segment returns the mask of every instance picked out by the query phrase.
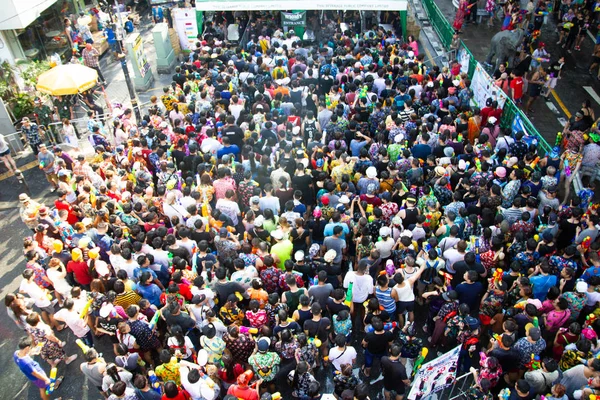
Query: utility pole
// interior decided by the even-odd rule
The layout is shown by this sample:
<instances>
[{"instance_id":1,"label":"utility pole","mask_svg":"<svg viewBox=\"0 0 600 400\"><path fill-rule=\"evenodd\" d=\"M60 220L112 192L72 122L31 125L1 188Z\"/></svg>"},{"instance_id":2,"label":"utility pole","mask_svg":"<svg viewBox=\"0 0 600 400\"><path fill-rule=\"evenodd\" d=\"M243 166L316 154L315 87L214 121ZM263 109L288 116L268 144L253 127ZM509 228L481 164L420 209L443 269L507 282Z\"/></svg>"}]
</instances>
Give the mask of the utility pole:
<instances>
[{"instance_id":1,"label":"utility pole","mask_svg":"<svg viewBox=\"0 0 600 400\"><path fill-rule=\"evenodd\" d=\"M137 96L129 73L127 62L127 57L121 45L120 46L121 53L118 54L123 71L129 94L133 110L135 114L137 123L140 123L142 119L138 104ZM119 10L117 0L114 0L114 6L117 13L117 17L119 25L123 30L123 24L121 14ZM113 15L112 10L112 6L109 5L109 10L112 21ZM115 30L115 35L117 34L117 30ZM121 42L125 40L124 36Z\"/></svg>"}]
</instances>

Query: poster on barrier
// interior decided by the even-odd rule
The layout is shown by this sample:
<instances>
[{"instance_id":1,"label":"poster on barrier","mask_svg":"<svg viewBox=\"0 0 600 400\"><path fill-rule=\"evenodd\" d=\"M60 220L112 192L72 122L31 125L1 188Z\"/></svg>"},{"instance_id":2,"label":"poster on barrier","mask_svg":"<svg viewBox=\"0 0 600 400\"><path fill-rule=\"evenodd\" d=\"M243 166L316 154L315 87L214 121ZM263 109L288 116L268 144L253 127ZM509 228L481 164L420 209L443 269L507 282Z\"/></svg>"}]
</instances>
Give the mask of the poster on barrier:
<instances>
[{"instance_id":1,"label":"poster on barrier","mask_svg":"<svg viewBox=\"0 0 600 400\"><path fill-rule=\"evenodd\" d=\"M461 73L468 73L469 70L470 56L466 49L461 45L457 52L457 60L461 67L460 69Z\"/></svg>"},{"instance_id":2,"label":"poster on barrier","mask_svg":"<svg viewBox=\"0 0 600 400\"><path fill-rule=\"evenodd\" d=\"M476 103L474 104L480 108L485 107L486 101L489 98L497 101L500 108L503 108L507 98L506 94L499 88L495 85L493 80L484 69L480 63L477 63L474 74L471 80L471 88L474 93L473 101Z\"/></svg>"},{"instance_id":3,"label":"poster on barrier","mask_svg":"<svg viewBox=\"0 0 600 400\"><path fill-rule=\"evenodd\" d=\"M456 374L458 366L458 361L461 347L460 345L452 350L425 364L423 364L416 374L411 387L408 397L409 400L413 400L425 398L453 384L456 379Z\"/></svg>"}]
</instances>

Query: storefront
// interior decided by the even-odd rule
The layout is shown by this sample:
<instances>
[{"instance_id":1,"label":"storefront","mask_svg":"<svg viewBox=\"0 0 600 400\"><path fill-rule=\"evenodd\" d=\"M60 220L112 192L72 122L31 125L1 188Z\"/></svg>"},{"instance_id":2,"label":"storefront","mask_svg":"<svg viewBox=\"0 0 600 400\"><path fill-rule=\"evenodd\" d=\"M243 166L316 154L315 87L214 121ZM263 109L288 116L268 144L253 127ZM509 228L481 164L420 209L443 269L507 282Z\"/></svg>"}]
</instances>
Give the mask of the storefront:
<instances>
[{"instance_id":1,"label":"storefront","mask_svg":"<svg viewBox=\"0 0 600 400\"><path fill-rule=\"evenodd\" d=\"M3 8L5 2L11 16L4 20L0 25L4 37L10 45L13 60L43 60L57 53L64 60L70 58L71 47L65 31L64 17L77 15L79 11L83 11L95 4L97 0L48 0L41 3L37 2L30 4L32 0L3 0Z\"/></svg>"}]
</instances>

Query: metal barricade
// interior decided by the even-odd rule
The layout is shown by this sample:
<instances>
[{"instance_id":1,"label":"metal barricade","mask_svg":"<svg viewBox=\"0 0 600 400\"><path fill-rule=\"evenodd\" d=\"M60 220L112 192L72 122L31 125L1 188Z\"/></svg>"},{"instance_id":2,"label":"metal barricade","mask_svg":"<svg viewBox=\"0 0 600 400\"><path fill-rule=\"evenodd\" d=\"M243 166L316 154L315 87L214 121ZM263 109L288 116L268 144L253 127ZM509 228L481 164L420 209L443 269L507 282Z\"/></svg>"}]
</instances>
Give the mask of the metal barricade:
<instances>
[{"instance_id":1,"label":"metal barricade","mask_svg":"<svg viewBox=\"0 0 600 400\"><path fill-rule=\"evenodd\" d=\"M452 400L460 398L465 398L466 391L469 389L474 381L472 371L461 376L457 377L455 383L447 387L442 390L428 396L422 398L421 400Z\"/></svg>"}]
</instances>

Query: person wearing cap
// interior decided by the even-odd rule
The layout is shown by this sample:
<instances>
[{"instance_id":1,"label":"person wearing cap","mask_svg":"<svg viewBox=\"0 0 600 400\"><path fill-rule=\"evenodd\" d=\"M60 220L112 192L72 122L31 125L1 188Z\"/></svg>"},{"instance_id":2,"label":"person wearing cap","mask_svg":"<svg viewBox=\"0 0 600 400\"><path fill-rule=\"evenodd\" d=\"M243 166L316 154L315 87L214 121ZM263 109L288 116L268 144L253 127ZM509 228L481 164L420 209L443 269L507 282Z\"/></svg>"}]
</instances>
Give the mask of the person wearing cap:
<instances>
[{"instance_id":1,"label":"person wearing cap","mask_svg":"<svg viewBox=\"0 0 600 400\"><path fill-rule=\"evenodd\" d=\"M33 200L25 193L21 193L19 196L19 204L20 202L19 213L20 217L24 224L35 233L38 222L38 212L41 207L39 203Z\"/></svg>"},{"instance_id":2,"label":"person wearing cap","mask_svg":"<svg viewBox=\"0 0 600 400\"><path fill-rule=\"evenodd\" d=\"M271 232L271 237L273 241L273 244L271 248L271 254L275 256L278 261L277 264L280 270L284 271L285 262L291 259L293 250L293 244L287 237L281 229L277 229Z\"/></svg>"},{"instance_id":3,"label":"person wearing cap","mask_svg":"<svg viewBox=\"0 0 600 400\"><path fill-rule=\"evenodd\" d=\"M281 359L277 353L269 351L271 344L271 340L266 337L262 337L257 342L257 352L256 352L248 358L248 362L255 374L264 384L269 390L271 393L275 387L275 379L279 370Z\"/></svg>"}]
</instances>

